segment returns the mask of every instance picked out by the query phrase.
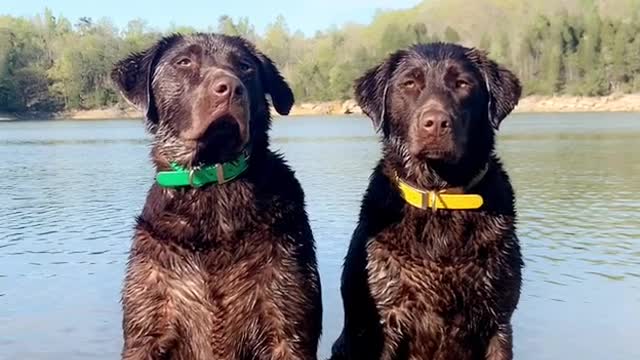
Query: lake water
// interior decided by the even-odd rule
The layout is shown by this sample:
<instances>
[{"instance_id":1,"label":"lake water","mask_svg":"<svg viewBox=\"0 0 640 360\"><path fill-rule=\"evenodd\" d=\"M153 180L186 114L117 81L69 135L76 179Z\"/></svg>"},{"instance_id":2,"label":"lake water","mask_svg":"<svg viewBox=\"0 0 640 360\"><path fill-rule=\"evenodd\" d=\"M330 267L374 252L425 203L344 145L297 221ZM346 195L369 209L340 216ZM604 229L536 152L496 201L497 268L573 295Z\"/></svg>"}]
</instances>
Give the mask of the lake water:
<instances>
[{"instance_id":1,"label":"lake water","mask_svg":"<svg viewBox=\"0 0 640 360\"><path fill-rule=\"evenodd\" d=\"M118 359L121 346L121 319L119 295L135 215L140 211L153 175L148 156L148 139L139 121L116 121L0 123L0 359ZM498 148L515 185L520 216L519 233L526 262L521 303L513 318L516 359L640 359L640 157L640 114L515 115L503 123ZM308 208L317 244L324 299L324 334L320 353L324 356L343 325L339 281L342 261L357 217L360 199L380 149L368 119L356 117L308 117L277 120L274 125L272 147L284 152L306 191Z\"/></svg>"}]
</instances>

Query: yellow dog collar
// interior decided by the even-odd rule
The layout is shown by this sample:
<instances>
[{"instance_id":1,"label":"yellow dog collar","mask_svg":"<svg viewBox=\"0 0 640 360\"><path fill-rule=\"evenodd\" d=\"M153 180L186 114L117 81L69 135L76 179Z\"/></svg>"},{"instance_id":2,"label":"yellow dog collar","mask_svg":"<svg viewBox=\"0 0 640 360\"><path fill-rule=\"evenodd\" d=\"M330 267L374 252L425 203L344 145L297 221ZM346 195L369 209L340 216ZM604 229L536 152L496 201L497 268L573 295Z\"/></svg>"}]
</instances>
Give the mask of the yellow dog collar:
<instances>
[{"instance_id":1,"label":"yellow dog collar","mask_svg":"<svg viewBox=\"0 0 640 360\"><path fill-rule=\"evenodd\" d=\"M415 207L423 209L431 209L434 211L441 209L452 210L466 210L479 209L484 203L482 196L478 194L465 194L463 187L438 190L422 190L414 187L402 180L396 174L396 182L401 195L407 203ZM488 167L485 167L481 173L476 176L467 188L471 188L481 181L487 171Z\"/></svg>"}]
</instances>

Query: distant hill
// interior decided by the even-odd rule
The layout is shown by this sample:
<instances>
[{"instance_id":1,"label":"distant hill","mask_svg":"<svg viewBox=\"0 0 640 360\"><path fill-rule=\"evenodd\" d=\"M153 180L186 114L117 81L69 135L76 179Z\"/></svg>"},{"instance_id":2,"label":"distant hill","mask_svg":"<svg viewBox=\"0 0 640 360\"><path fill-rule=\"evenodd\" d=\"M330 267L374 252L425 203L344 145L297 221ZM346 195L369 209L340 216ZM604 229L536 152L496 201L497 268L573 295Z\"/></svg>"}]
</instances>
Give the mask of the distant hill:
<instances>
[{"instance_id":1,"label":"distant hill","mask_svg":"<svg viewBox=\"0 0 640 360\"><path fill-rule=\"evenodd\" d=\"M370 24L346 26L337 33L345 37L344 43L349 44L351 40L366 47L373 58L380 57L396 48L416 42L447 41L483 48L489 51L492 57L514 69L525 83L525 89L528 94L563 94L588 96L605 95L616 92L631 92L640 91L640 30L640 0L453 0L425 0L413 8L401 10L379 11Z\"/></svg>"},{"instance_id":2,"label":"distant hill","mask_svg":"<svg viewBox=\"0 0 640 360\"><path fill-rule=\"evenodd\" d=\"M541 15L554 16L566 11L570 15L579 15L592 8L596 8L602 17L630 21L634 14L640 16L640 0L488 0L425 0L413 8L402 10L380 12L371 25L375 27L384 24L388 24L401 19L408 23L420 22L425 24L429 30L441 33L448 27L454 28L467 43L479 43L483 34L494 35L500 32L507 32L514 37L520 36L525 29L527 24L531 23L535 17Z\"/></svg>"},{"instance_id":3,"label":"distant hill","mask_svg":"<svg viewBox=\"0 0 640 360\"><path fill-rule=\"evenodd\" d=\"M260 35L246 18L234 19L224 15L207 30L180 26L162 31L149 27L143 19L132 20L126 27L119 29L108 19L95 20L90 18L70 19L54 15L50 9L32 17L0 16L0 112L60 111L81 110L110 107L122 102L110 82L108 74L113 63L130 52L144 49L164 34L171 32L189 33L199 30L215 31L248 38L277 63L294 91L298 101L320 101L343 100L351 98L353 80L392 52L418 42L449 41L487 49L492 58L513 70L523 82L526 95L549 95L605 96L610 94L640 92L640 0L425 0L413 8L378 12L369 24L346 24L319 32L311 37L290 30L283 15L279 17Z\"/></svg>"}]
</instances>

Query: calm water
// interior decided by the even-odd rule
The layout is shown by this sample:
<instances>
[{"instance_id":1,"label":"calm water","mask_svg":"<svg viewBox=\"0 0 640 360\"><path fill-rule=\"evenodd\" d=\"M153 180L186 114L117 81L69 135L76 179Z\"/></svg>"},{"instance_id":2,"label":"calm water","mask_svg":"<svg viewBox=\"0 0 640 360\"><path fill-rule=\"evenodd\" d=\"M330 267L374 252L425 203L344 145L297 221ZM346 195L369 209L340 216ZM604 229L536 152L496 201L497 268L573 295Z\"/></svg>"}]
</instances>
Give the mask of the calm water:
<instances>
[{"instance_id":1,"label":"calm water","mask_svg":"<svg viewBox=\"0 0 640 360\"><path fill-rule=\"evenodd\" d=\"M118 359L121 344L119 295L134 216L140 211L153 175L147 156L148 139L138 121L103 121L99 122L48 122L0 123L0 359ZM519 233L526 261L523 295L514 319L515 346L518 359L640 359L639 335L640 331L640 114L583 114L579 115L516 115L504 122L498 147L517 190L520 219ZM273 148L283 150L306 190L309 212L317 241L325 308L324 335L320 353L324 356L341 328L342 312L339 296L339 273L368 175L378 156L378 144L368 121L362 118L330 118L310 117L276 121L273 133Z\"/></svg>"}]
</instances>

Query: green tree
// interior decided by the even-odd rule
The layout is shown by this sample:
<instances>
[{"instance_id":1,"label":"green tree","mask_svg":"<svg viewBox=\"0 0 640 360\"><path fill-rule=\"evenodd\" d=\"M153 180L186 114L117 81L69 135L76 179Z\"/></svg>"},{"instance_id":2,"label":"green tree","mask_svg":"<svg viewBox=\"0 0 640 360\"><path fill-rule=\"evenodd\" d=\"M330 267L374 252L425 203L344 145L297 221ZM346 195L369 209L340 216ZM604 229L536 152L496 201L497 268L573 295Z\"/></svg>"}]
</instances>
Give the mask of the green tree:
<instances>
[{"instance_id":1,"label":"green tree","mask_svg":"<svg viewBox=\"0 0 640 360\"><path fill-rule=\"evenodd\" d=\"M542 63L543 77L541 85L539 89L542 93L550 95L559 93L562 89L564 82L564 75L563 52L564 45L562 35L562 30L554 26L548 29L549 32L547 40L544 44L544 51L541 61Z\"/></svg>"},{"instance_id":2,"label":"green tree","mask_svg":"<svg viewBox=\"0 0 640 360\"><path fill-rule=\"evenodd\" d=\"M491 39L489 34L488 33L484 33L480 40L479 45L480 49L487 50L489 50L491 47Z\"/></svg>"},{"instance_id":3,"label":"green tree","mask_svg":"<svg viewBox=\"0 0 640 360\"><path fill-rule=\"evenodd\" d=\"M174 33L183 34L193 34L198 32L198 29L195 28L191 26L180 25L174 24L176 23L171 23L168 29L167 33L171 33L176 34Z\"/></svg>"},{"instance_id":4,"label":"green tree","mask_svg":"<svg viewBox=\"0 0 640 360\"><path fill-rule=\"evenodd\" d=\"M135 19L128 22L123 32L122 47L120 54L123 56L131 52L138 52L148 47L162 35L149 28L147 22L141 19Z\"/></svg>"},{"instance_id":5,"label":"green tree","mask_svg":"<svg viewBox=\"0 0 640 360\"><path fill-rule=\"evenodd\" d=\"M289 50L289 43L291 38L285 18L280 14L276 19L274 23L268 25L262 42L262 46L266 53L279 65L285 67L289 62L290 55Z\"/></svg>"},{"instance_id":6,"label":"green tree","mask_svg":"<svg viewBox=\"0 0 640 360\"><path fill-rule=\"evenodd\" d=\"M402 11L378 11L370 25L349 24L333 27L310 36L290 31L284 17L280 16L259 35L247 18L220 17L210 30L248 38L273 59L292 87L298 100L332 100L352 97L353 80L390 53L413 44L443 40L451 42L462 42L460 34L468 34L464 40L490 52L492 58L514 70L524 84L526 94L556 94L601 95L617 92L640 91L640 36L640 21L639 0L631 0L619 9L625 16L610 16L611 8L601 11L593 4L604 4L600 1L582 1L580 10L562 8L563 1L552 5L549 0L543 0L544 8L554 9L543 13L515 13L513 9L501 8L509 18L498 26L487 24L480 33L472 22L458 21L451 12L438 12L443 20L433 22L434 29L444 25L443 33L428 32L427 23L431 26L432 20L422 6ZM172 25L163 31L152 29L144 20L134 19L119 30L107 19L79 18L73 25L68 19L54 14L49 8L32 18L0 16L0 111L27 111L90 108L114 105L123 102L115 93L108 76L113 63L127 54L147 47L164 34L175 32L192 33L200 30L192 27ZM479 19L488 14L477 13ZM445 23L456 24L455 29Z\"/></svg>"},{"instance_id":7,"label":"green tree","mask_svg":"<svg viewBox=\"0 0 640 360\"><path fill-rule=\"evenodd\" d=\"M497 46L496 57L498 61L510 67L511 61L511 47L509 38L507 32L501 32L498 37Z\"/></svg>"},{"instance_id":8,"label":"green tree","mask_svg":"<svg viewBox=\"0 0 640 360\"><path fill-rule=\"evenodd\" d=\"M241 36L251 41L255 41L257 37L254 26L250 24L248 17L243 17L238 20L237 23L230 17L226 15L222 15L218 20L217 32L229 35L236 36Z\"/></svg>"},{"instance_id":9,"label":"green tree","mask_svg":"<svg viewBox=\"0 0 640 360\"><path fill-rule=\"evenodd\" d=\"M614 38L612 48L611 78L613 85L614 91L624 91L629 90L629 87L632 86L630 77L632 73L629 65L630 65L628 57L627 51L630 45L633 41L633 36L628 25L620 23Z\"/></svg>"},{"instance_id":10,"label":"green tree","mask_svg":"<svg viewBox=\"0 0 640 360\"><path fill-rule=\"evenodd\" d=\"M408 31L398 24L393 23L387 26L383 32L381 38L378 51L378 56L383 57L390 53L402 48L412 45L413 41L413 35L411 31Z\"/></svg>"},{"instance_id":11,"label":"green tree","mask_svg":"<svg viewBox=\"0 0 640 360\"><path fill-rule=\"evenodd\" d=\"M0 111L15 111L19 110L16 97L16 88L13 77L14 59L16 46L15 34L8 29L0 28Z\"/></svg>"},{"instance_id":12,"label":"green tree","mask_svg":"<svg viewBox=\"0 0 640 360\"><path fill-rule=\"evenodd\" d=\"M423 23L416 23L412 25L411 24L409 29L413 33L414 37L414 42L417 43L423 43L427 42L429 38L428 35L428 31L427 26Z\"/></svg>"},{"instance_id":13,"label":"green tree","mask_svg":"<svg viewBox=\"0 0 640 360\"><path fill-rule=\"evenodd\" d=\"M449 26L447 26L444 32L444 40L447 42L457 43L461 40L460 36L457 31Z\"/></svg>"}]
</instances>

